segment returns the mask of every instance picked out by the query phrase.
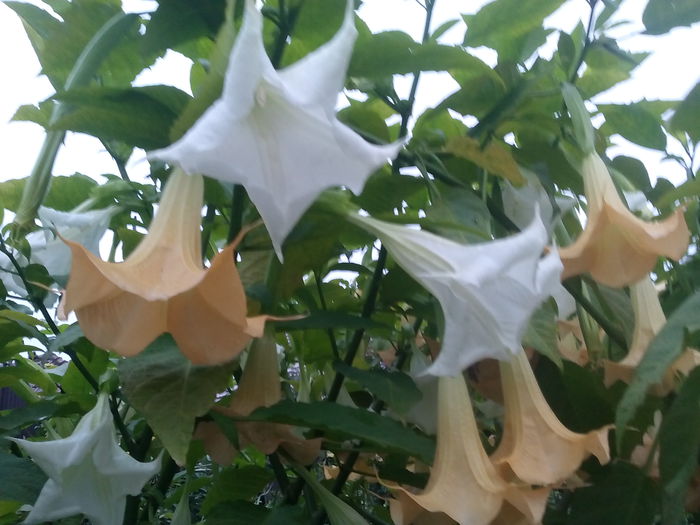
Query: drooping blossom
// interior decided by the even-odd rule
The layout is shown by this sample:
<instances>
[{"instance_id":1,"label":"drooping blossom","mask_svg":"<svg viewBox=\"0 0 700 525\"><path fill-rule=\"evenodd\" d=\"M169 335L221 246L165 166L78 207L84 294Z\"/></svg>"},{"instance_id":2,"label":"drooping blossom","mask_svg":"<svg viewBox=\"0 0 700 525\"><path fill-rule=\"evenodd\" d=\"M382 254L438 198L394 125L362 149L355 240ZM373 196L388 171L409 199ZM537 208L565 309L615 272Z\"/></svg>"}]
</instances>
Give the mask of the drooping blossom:
<instances>
[{"instance_id":1,"label":"drooping blossom","mask_svg":"<svg viewBox=\"0 0 700 525\"><path fill-rule=\"evenodd\" d=\"M482 445L464 378L460 375L452 377L443 376L438 379L438 423L436 456L430 474L428 483L423 491L414 491L395 485L389 485L392 489L401 490L425 510L435 513L444 513L461 525L489 525L509 504L530 524L539 523L544 512L549 489L533 489L507 482L499 474L487 455Z\"/></svg>"},{"instance_id":2,"label":"drooping blossom","mask_svg":"<svg viewBox=\"0 0 700 525\"><path fill-rule=\"evenodd\" d=\"M562 279L588 272L598 283L618 288L638 281L652 270L660 256L678 260L687 252L690 235L681 209L677 209L672 215L662 221L646 222L633 215L622 202L604 163L597 153L593 151L584 157L581 168L587 204L587 221L583 232L573 243L559 250L564 267Z\"/></svg>"},{"instance_id":3,"label":"drooping blossom","mask_svg":"<svg viewBox=\"0 0 700 525\"><path fill-rule=\"evenodd\" d=\"M350 219L379 237L398 264L436 297L441 304L445 320L442 348L436 360L424 373L435 375L453 375L479 360L488 357L507 360L521 349L521 339L532 312L558 288L561 263L555 249L542 256L547 240L547 232L538 216L520 233L503 239L471 245L464 245L428 232L388 223L367 217L351 215Z\"/></svg>"},{"instance_id":4,"label":"drooping blossom","mask_svg":"<svg viewBox=\"0 0 700 525\"><path fill-rule=\"evenodd\" d=\"M127 495L138 495L146 482L160 470L160 458L147 463L138 462L119 447L111 414L109 410L107 394L102 393L92 410L85 414L69 437L52 441L30 441L12 438L49 477L39 495L24 523L39 524L84 513L94 525L121 525L123 521Z\"/></svg>"},{"instance_id":5,"label":"drooping blossom","mask_svg":"<svg viewBox=\"0 0 700 525\"><path fill-rule=\"evenodd\" d=\"M608 387L617 381L630 382L649 345L666 323L666 317L661 307L655 287L648 275L640 281L630 286L630 292L635 321L633 336L627 355L620 361L616 362L608 360L604 361L605 382ZM671 365L662 380L661 384L656 386L656 392L664 395L673 389L677 381L677 376L686 375L696 366L700 365L700 352L687 348Z\"/></svg>"},{"instance_id":6,"label":"drooping blossom","mask_svg":"<svg viewBox=\"0 0 700 525\"><path fill-rule=\"evenodd\" d=\"M215 407L216 411L226 416L235 417L247 416L257 408L270 406L282 400L281 387L275 340L272 336L265 335L250 346L244 371L239 384L228 407ZM302 464L309 464L315 460L320 450L321 438L308 440L296 434L291 426L282 424L265 422L247 422L237 421L236 426L240 448L252 445L265 454L270 454L281 448L285 454ZM194 437L203 441L205 448L215 461L223 465L229 465L239 452L228 439L216 423L207 421L199 423Z\"/></svg>"},{"instance_id":7,"label":"drooping blossom","mask_svg":"<svg viewBox=\"0 0 700 525\"><path fill-rule=\"evenodd\" d=\"M498 448L490 458L496 463L508 465L518 478L529 483L540 485L550 485L564 481L578 469L583 461L591 454L595 455L602 464L608 462L610 458L607 434L607 427L584 434L572 432L561 423L547 403L541 391L531 368L525 352L521 351L508 362L502 361L500 365L505 411L503 436Z\"/></svg>"},{"instance_id":8,"label":"drooping blossom","mask_svg":"<svg viewBox=\"0 0 700 525\"><path fill-rule=\"evenodd\" d=\"M71 274L59 308L59 315L64 318L70 311L75 311L80 325L86 337L98 346L127 357L136 355L161 334L170 332L181 351L195 364L212 365L231 360L242 351L251 338L262 336L265 317L247 318L245 294L234 261L235 241L215 256L208 269L203 267L201 252L201 210L203 199L203 182L201 176L190 176L177 169L170 177L162 197L159 209L146 235L138 246L123 262L113 263L103 261L80 244L66 240L73 257Z\"/></svg>"},{"instance_id":9,"label":"drooping blossom","mask_svg":"<svg viewBox=\"0 0 700 525\"><path fill-rule=\"evenodd\" d=\"M242 184L265 222L278 257L282 260L282 243L303 213L323 190L340 184L359 194L371 173L397 154L401 144L379 146L368 143L334 116L338 93L343 89L346 72L357 33L354 25L353 2L348 0L344 22L335 36L327 43L290 66L276 72L263 46L262 17L252 0L247 0L243 25L231 52L222 95L180 140L168 147L151 153L149 157L175 163L189 173L202 173L220 180Z\"/></svg>"}]
</instances>

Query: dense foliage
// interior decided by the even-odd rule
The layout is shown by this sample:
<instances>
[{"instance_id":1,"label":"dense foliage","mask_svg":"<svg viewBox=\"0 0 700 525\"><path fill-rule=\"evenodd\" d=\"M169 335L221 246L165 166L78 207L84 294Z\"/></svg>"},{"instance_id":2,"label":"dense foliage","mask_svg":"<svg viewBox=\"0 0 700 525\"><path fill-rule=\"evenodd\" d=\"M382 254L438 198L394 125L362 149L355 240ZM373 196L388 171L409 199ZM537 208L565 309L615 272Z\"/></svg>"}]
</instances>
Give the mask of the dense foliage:
<instances>
[{"instance_id":1,"label":"dense foliage","mask_svg":"<svg viewBox=\"0 0 700 525\"><path fill-rule=\"evenodd\" d=\"M266 0L262 7L264 56L236 38L253 30L254 8L243 0L160 0L152 13L124 14L119 0L44 0L45 8L16 1L4 1L21 19L55 95L37 106L20 106L14 118L44 126L47 137L32 175L0 183L0 206L6 210L0 258L0 523L30 522L101 523L313 524L332 523L539 523L515 504L510 492L542 496L545 525L695 523L700 521L700 376L697 357L700 303L699 206L700 84L683 101L639 99L628 104L593 104L590 99L627 79L648 54L628 52L609 35L620 0L591 0L580 24L569 34L558 30L554 54L542 50L552 32L543 23L565 0L495 0L467 17L463 46L445 45L439 38L459 21L433 27L431 13L439 0L425 0L425 31L422 43L399 31L372 33L343 0ZM115 172L97 181L82 174L54 174L53 162L67 131L97 136L114 160ZM133 88L134 78L170 49L192 58L191 95L167 84ZM643 18L647 34L658 35L700 21L700 7L695 0L649 0ZM668 158L684 167L688 181L676 186L629 155L606 155L614 135L655 151L685 151ZM422 71L447 71L460 88L421 115L414 112L416 87ZM257 161L245 133L221 128L234 118L246 84L269 63L281 73L265 72L249 96L253 116L244 123L271 156ZM137 183L126 167L136 149L160 152L151 158L149 178ZM338 112L313 99L338 77L346 95ZM352 39L353 16L358 35L345 73L339 50ZM482 45L498 52L494 68L469 52ZM398 96L394 82L404 74L413 80L408 97ZM309 56L303 80L282 69ZM89 252L110 244L107 261L127 261L110 267ZM217 176L240 160L246 178ZM288 177L260 182L254 169L258 161L264 173ZM460 368L464 369L476 421L461 386ZM322 169L315 166L314 147L327 153ZM193 131L207 119L216 121L199 135ZM465 441L474 427L482 438ZM571 244L588 235L590 246Z\"/></svg>"}]
</instances>

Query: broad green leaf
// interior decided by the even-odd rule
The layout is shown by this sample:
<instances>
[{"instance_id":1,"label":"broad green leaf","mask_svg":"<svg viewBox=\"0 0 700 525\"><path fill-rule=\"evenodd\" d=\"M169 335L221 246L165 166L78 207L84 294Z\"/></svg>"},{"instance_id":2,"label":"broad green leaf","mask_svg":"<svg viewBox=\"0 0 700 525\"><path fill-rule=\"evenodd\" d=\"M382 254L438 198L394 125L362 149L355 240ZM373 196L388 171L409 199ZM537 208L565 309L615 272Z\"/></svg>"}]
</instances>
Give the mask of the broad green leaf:
<instances>
[{"instance_id":1,"label":"broad green leaf","mask_svg":"<svg viewBox=\"0 0 700 525\"><path fill-rule=\"evenodd\" d=\"M31 504L35 502L47 478L43 471L36 466L33 462L28 459L21 458L0 451L0 479L4 480L0 485L0 501L15 501L23 503Z\"/></svg>"},{"instance_id":2,"label":"broad green leaf","mask_svg":"<svg viewBox=\"0 0 700 525\"><path fill-rule=\"evenodd\" d=\"M194 2L187 0L169 0L158 4L158 8L151 15L142 43L142 48L147 54L160 53L169 48L173 48L182 43L201 37L207 37L214 38L224 18L224 11L227 0L201 0Z\"/></svg>"},{"instance_id":3,"label":"broad green leaf","mask_svg":"<svg viewBox=\"0 0 700 525\"><path fill-rule=\"evenodd\" d=\"M250 420L276 422L322 430L331 438L347 439L352 438L360 439L382 450L406 454L431 464L434 454L435 445L432 440L414 431L387 417L361 409L325 402L299 403L285 400L270 407L255 410L250 416Z\"/></svg>"},{"instance_id":4,"label":"broad green leaf","mask_svg":"<svg viewBox=\"0 0 700 525\"><path fill-rule=\"evenodd\" d=\"M530 0L526 2L519 0L496 0L484 6L474 15L464 15L467 26L467 30L464 42L465 46L473 47L486 46L498 50L500 58L520 60L526 58L522 56L520 48L524 45L529 35L540 28L545 18L553 12L562 4L562 0Z\"/></svg>"},{"instance_id":5,"label":"broad green leaf","mask_svg":"<svg viewBox=\"0 0 700 525\"><path fill-rule=\"evenodd\" d=\"M426 209L426 218L420 223L435 233L462 243L481 242L491 239L491 215L485 203L472 191L465 188L453 187L440 183L435 183L434 186L436 190L431 203Z\"/></svg>"},{"instance_id":6,"label":"broad green leaf","mask_svg":"<svg viewBox=\"0 0 700 525\"><path fill-rule=\"evenodd\" d=\"M700 142L700 82L695 86L676 109L671 119L670 124L671 129L675 131L684 131L688 133L695 142Z\"/></svg>"},{"instance_id":7,"label":"broad green leaf","mask_svg":"<svg viewBox=\"0 0 700 525\"><path fill-rule=\"evenodd\" d=\"M408 34L398 31L388 31L371 35L358 39L348 72L349 77L359 77L377 78L400 74L406 74L421 71L441 71L462 70L485 75L497 76L484 62L470 54L461 48L433 43L421 44L417 43Z\"/></svg>"},{"instance_id":8,"label":"broad green leaf","mask_svg":"<svg viewBox=\"0 0 700 525\"><path fill-rule=\"evenodd\" d=\"M18 108L12 118L12 121L23 121L36 123L45 128L47 128L53 111L53 104L44 102L36 106L30 104L21 106Z\"/></svg>"},{"instance_id":9,"label":"broad green leaf","mask_svg":"<svg viewBox=\"0 0 700 525\"><path fill-rule=\"evenodd\" d=\"M425 199L425 180L415 177L393 174L388 169L379 171L369 178L361 194L353 198L354 202L370 213L374 214L391 212L395 208L401 208L403 202L412 202L416 199Z\"/></svg>"},{"instance_id":10,"label":"broad green leaf","mask_svg":"<svg viewBox=\"0 0 700 525\"><path fill-rule=\"evenodd\" d=\"M150 149L166 146L170 143L169 130L189 100L190 96L178 89L171 86L149 86L125 89L94 87L78 89L60 93L54 98L70 106L57 121L52 123L50 129L75 131L90 134L105 140L117 140L132 146Z\"/></svg>"},{"instance_id":11,"label":"broad green leaf","mask_svg":"<svg viewBox=\"0 0 700 525\"><path fill-rule=\"evenodd\" d=\"M523 337L523 345L528 346L533 348L551 360L561 369L563 365L562 359L557 344L557 322L554 307L551 302L547 302L543 306L536 310L531 318L524 336Z\"/></svg>"},{"instance_id":12,"label":"broad green leaf","mask_svg":"<svg viewBox=\"0 0 700 525\"><path fill-rule=\"evenodd\" d=\"M180 353L171 336L166 334L155 340L140 354L132 358L120 360L117 366L125 394L131 404L142 413L175 461L184 464L196 418L205 414L215 401L216 394L224 390L230 379L230 367L224 366L215 367L195 366Z\"/></svg>"},{"instance_id":13,"label":"broad green leaf","mask_svg":"<svg viewBox=\"0 0 700 525\"><path fill-rule=\"evenodd\" d=\"M647 33L656 35L666 33L675 27L682 26L690 26L694 23L700 21L700 4L695 0L649 0L642 17Z\"/></svg>"},{"instance_id":14,"label":"broad green leaf","mask_svg":"<svg viewBox=\"0 0 700 525\"><path fill-rule=\"evenodd\" d=\"M31 404L10 411L4 415L0 415L0 433L4 433L12 430L24 428L26 426L37 423L48 417L52 417L59 410L60 406L54 401L44 399Z\"/></svg>"},{"instance_id":15,"label":"broad green leaf","mask_svg":"<svg viewBox=\"0 0 700 525\"><path fill-rule=\"evenodd\" d=\"M329 311L318 311L310 314L300 319L274 322L274 326L279 330L289 331L296 330L319 329L348 328L353 329L368 329L382 327L387 327L369 319L343 312Z\"/></svg>"},{"instance_id":16,"label":"broad green leaf","mask_svg":"<svg viewBox=\"0 0 700 525\"><path fill-rule=\"evenodd\" d=\"M615 464L610 468L606 469L607 476L593 486L581 488L575 491L571 504L567 525L589 525L593 524L608 525L650 525L654 523L657 506L658 490L655 483L636 467L626 463L621 462Z\"/></svg>"},{"instance_id":17,"label":"broad green leaf","mask_svg":"<svg viewBox=\"0 0 700 525\"><path fill-rule=\"evenodd\" d=\"M216 506L222 503L238 500L249 500L261 492L274 478L271 470L255 465L248 465L241 467L229 467L221 471L208 489L206 496L201 508L202 513L206 515Z\"/></svg>"},{"instance_id":18,"label":"broad green leaf","mask_svg":"<svg viewBox=\"0 0 700 525\"><path fill-rule=\"evenodd\" d=\"M621 155L616 157L612 160L611 167L619 172L640 191L645 192L651 190L651 184L648 172L642 162L635 158Z\"/></svg>"},{"instance_id":19,"label":"broad green leaf","mask_svg":"<svg viewBox=\"0 0 700 525\"><path fill-rule=\"evenodd\" d=\"M354 104L338 112L337 117L339 120L367 138L380 143L386 143L391 142L392 138L386 123L382 117L377 112L362 104Z\"/></svg>"},{"instance_id":20,"label":"broad green leaf","mask_svg":"<svg viewBox=\"0 0 700 525\"><path fill-rule=\"evenodd\" d=\"M286 46L282 60L282 66L287 66L303 57L331 39L341 25L343 20L346 4L345 0L305 0L300 3L294 24L291 42Z\"/></svg>"},{"instance_id":21,"label":"broad green leaf","mask_svg":"<svg viewBox=\"0 0 700 525\"><path fill-rule=\"evenodd\" d=\"M615 421L618 447L621 443L627 426L644 400L645 395L649 387L661 381L667 369L685 348L685 344L688 334L700 330L700 321L696 313L700 310L700 292L696 292L682 303L680 307L672 314L662 329L650 344L645 355L639 364L632 382L627 389L618 406Z\"/></svg>"},{"instance_id":22,"label":"broad green leaf","mask_svg":"<svg viewBox=\"0 0 700 525\"><path fill-rule=\"evenodd\" d=\"M422 399L422 393L410 376L400 371L392 371L381 369L361 370L348 365L340 361L336 361L332 364L336 371L342 374L347 378L356 382L380 399L400 414L404 414L416 403Z\"/></svg>"},{"instance_id":23,"label":"broad green leaf","mask_svg":"<svg viewBox=\"0 0 700 525\"><path fill-rule=\"evenodd\" d=\"M511 152L506 146L495 140L490 141L484 148L477 140L466 136L461 137L455 137L449 140L445 148L446 152L471 161L486 170L491 174L503 177L516 185L520 185L525 182L517 164L513 158Z\"/></svg>"},{"instance_id":24,"label":"broad green leaf","mask_svg":"<svg viewBox=\"0 0 700 525\"><path fill-rule=\"evenodd\" d=\"M206 518L206 525L253 525L264 524L267 517L270 511L264 506L251 503L247 501L237 500L238 501L222 503L213 508Z\"/></svg>"},{"instance_id":25,"label":"broad green leaf","mask_svg":"<svg viewBox=\"0 0 700 525\"><path fill-rule=\"evenodd\" d=\"M607 39L602 39L591 43L585 61L587 68L576 84L587 100L599 93L603 92L630 77L630 72L635 68L647 57L649 53L630 53L620 49L614 41Z\"/></svg>"},{"instance_id":26,"label":"broad green leaf","mask_svg":"<svg viewBox=\"0 0 700 525\"><path fill-rule=\"evenodd\" d=\"M662 525L675 525L682 522L684 503L689 483L697 468L700 445L700 368L695 368L689 375L680 389L676 398L668 411L664 414L659 434L659 468L663 492L662 507Z\"/></svg>"},{"instance_id":27,"label":"broad green leaf","mask_svg":"<svg viewBox=\"0 0 700 525\"><path fill-rule=\"evenodd\" d=\"M43 204L48 207L63 211L69 211L76 207L87 199L91 190L98 185L94 180L84 175L76 174L69 176L52 176L50 190ZM11 211L16 211L19 204L23 189L26 183L26 179L13 179L0 183L0 206Z\"/></svg>"},{"instance_id":28,"label":"broad green leaf","mask_svg":"<svg viewBox=\"0 0 700 525\"><path fill-rule=\"evenodd\" d=\"M619 134L631 142L650 148L664 151L666 147L666 137L657 118L639 104L618 105L614 104L602 104L597 106L605 117L607 131Z\"/></svg>"},{"instance_id":29,"label":"broad green leaf","mask_svg":"<svg viewBox=\"0 0 700 525\"><path fill-rule=\"evenodd\" d=\"M700 178L695 178L684 183L678 187L674 187L667 191L659 198L655 200L655 205L660 209L667 209L677 201L688 200L696 198L700 195Z\"/></svg>"},{"instance_id":30,"label":"broad green leaf","mask_svg":"<svg viewBox=\"0 0 700 525\"><path fill-rule=\"evenodd\" d=\"M327 489L316 479L314 474L301 468L297 468L296 472L308 485L326 510L327 515L331 525L368 525L368 522L356 511L346 503Z\"/></svg>"}]
</instances>

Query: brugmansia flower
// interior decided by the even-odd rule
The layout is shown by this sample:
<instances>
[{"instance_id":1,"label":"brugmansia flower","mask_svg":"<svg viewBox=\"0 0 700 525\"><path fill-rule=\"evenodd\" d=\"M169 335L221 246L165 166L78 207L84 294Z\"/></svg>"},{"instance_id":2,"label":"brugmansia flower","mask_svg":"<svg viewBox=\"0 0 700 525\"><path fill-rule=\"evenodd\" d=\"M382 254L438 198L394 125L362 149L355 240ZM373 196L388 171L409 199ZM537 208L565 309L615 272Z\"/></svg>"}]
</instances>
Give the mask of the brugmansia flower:
<instances>
[{"instance_id":1,"label":"brugmansia flower","mask_svg":"<svg viewBox=\"0 0 700 525\"><path fill-rule=\"evenodd\" d=\"M626 207L620 198L604 163L596 153L592 152L584 158L582 166L585 193L588 206L588 215L585 229L575 242L559 251L564 266L563 279L587 272L598 282L613 287L622 287L638 281L652 270L659 256L679 260L686 252L689 241L689 232L681 208L664 221L646 222L634 216Z\"/></svg>"},{"instance_id":2,"label":"brugmansia flower","mask_svg":"<svg viewBox=\"0 0 700 525\"><path fill-rule=\"evenodd\" d=\"M532 490L509 483L500 477L482 446L464 378L460 375L439 377L437 446L435 459L428 483L422 492L415 493L398 486L389 486L403 491L423 508L431 512L442 512L461 525L489 525L508 503L517 509L526 519L526 523L539 523L544 512L549 489Z\"/></svg>"},{"instance_id":3,"label":"brugmansia flower","mask_svg":"<svg viewBox=\"0 0 700 525\"><path fill-rule=\"evenodd\" d=\"M521 348L521 338L532 313L559 285L561 263L555 250L542 257L548 235L538 215L523 232L503 239L472 245L463 245L427 232L351 214L350 219L378 236L399 265L436 297L442 306L445 322L442 348L435 362L425 373L435 375L453 375L479 360L488 357L507 360Z\"/></svg>"},{"instance_id":4,"label":"brugmansia flower","mask_svg":"<svg viewBox=\"0 0 700 525\"><path fill-rule=\"evenodd\" d=\"M61 238L82 244L92 253L99 254L99 242L108 228L111 217L119 210L115 206L99 210L81 211L79 208L68 213L41 206L38 211L38 215L44 229L29 233L26 238L31 250L29 262L22 254L15 254L15 258L23 266L29 263L37 263L45 267L50 275L62 282L68 277L71 264L71 252ZM15 270L6 255L0 253L0 278L9 291L25 296L27 292L20 278L15 274ZM52 304L56 297L52 295L46 300Z\"/></svg>"},{"instance_id":5,"label":"brugmansia flower","mask_svg":"<svg viewBox=\"0 0 700 525\"><path fill-rule=\"evenodd\" d=\"M281 388L276 346L273 336L266 335L251 344L242 378L229 407L215 407L218 412L231 417L247 416L257 408L271 406L281 400ZM252 445L265 454L271 454L280 447L286 454L301 464L309 464L315 460L320 450L321 439L307 440L295 434L289 425L263 422L236 422L236 428L241 449ZM223 465L229 465L238 452L215 422L203 422L198 425L194 438L202 440L207 451L215 461Z\"/></svg>"},{"instance_id":6,"label":"brugmansia flower","mask_svg":"<svg viewBox=\"0 0 700 525\"><path fill-rule=\"evenodd\" d=\"M82 244L89 251L95 254L99 254L99 243L107 229L112 216L119 210L116 206L98 210L64 212L41 206L38 211L38 216L45 228L53 228L64 239ZM26 238L31 248L31 262L35 262L45 266L51 276L61 279L66 278L70 272L71 264L71 252L67 245L51 231L43 230L30 233Z\"/></svg>"},{"instance_id":7,"label":"brugmansia flower","mask_svg":"<svg viewBox=\"0 0 700 525\"><path fill-rule=\"evenodd\" d=\"M176 163L189 173L201 173L221 180L243 184L267 226L277 255L282 259L281 246L284 239L304 212L325 188L340 184L359 194L368 175L398 153L399 145L376 146L368 143L336 119L334 110L338 94L343 88L346 72L356 36L352 1L348 0L345 19L338 33L327 43L289 67L276 72L263 46L261 13L255 8L253 0L247 0L244 21L230 56L222 95L180 140L167 148L151 153L150 157Z\"/></svg>"},{"instance_id":8,"label":"brugmansia flower","mask_svg":"<svg viewBox=\"0 0 700 525\"><path fill-rule=\"evenodd\" d=\"M629 383L637 366L644 356L649 345L656 335L666 323L666 318L660 304L656 290L651 280L648 276L629 287L635 320L634 330L631 344L625 358L618 362L606 361L604 363L606 385L611 385L618 380ZM686 349L670 367L657 391L662 394L668 393L675 386L677 374L686 375L689 371L700 363L700 353L694 350Z\"/></svg>"},{"instance_id":9,"label":"brugmansia flower","mask_svg":"<svg viewBox=\"0 0 700 525\"><path fill-rule=\"evenodd\" d=\"M74 431L68 438L52 441L36 442L10 438L20 446L49 477L32 509L24 523L31 524L43 523L83 513L95 525L122 525L127 495L138 495L143 486L159 470L160 459L147 463L140 463L121 449L117 443L114 425L108 406L107 394L103 393L98 398L96 406L81 419Z\"/></svg>"},{"instance_id":10,"label":"brugmansia flower","mask_svg":"<svg viewBox=\"0 0 700 525\"><path fill-rule=\"evenodd\" d=\"M583 434L572 432L560 422L547 403L538 385L525 353L522 349L510 362L501 362L501 377L504 397L505 415L503 436L498 448L491 458L496 463L507 463L511 470L522 480L536 485L546 485L563 481L578 469L582 461L593 453L602 464L610 460L607 436L608 427Z\"/></svg>"},{"instance_id":11,"label":"brugmansia flower","mask_svg":"<svg viewBox=\"0 0 700 525\"><path fill-rule=\"evenodd\" d=\"M70 311L75 311L80 325L86 337L96 345L128 357L139 353L162 333L169 332L184 355L196 364L210 365L228 361L240 353L251 338L262 336L265 317L246 318L246 298L234 261L235 241L216 256L208 269L203 268L200 231L203 184L201 176L190 176L177 169L171 176L163 194L158 212L143 240L123 263L104 262L77 243L66 241L73 255L72 270L65 293L59 306L59 315L64 318Z\"/></svg>"}]
</instances>

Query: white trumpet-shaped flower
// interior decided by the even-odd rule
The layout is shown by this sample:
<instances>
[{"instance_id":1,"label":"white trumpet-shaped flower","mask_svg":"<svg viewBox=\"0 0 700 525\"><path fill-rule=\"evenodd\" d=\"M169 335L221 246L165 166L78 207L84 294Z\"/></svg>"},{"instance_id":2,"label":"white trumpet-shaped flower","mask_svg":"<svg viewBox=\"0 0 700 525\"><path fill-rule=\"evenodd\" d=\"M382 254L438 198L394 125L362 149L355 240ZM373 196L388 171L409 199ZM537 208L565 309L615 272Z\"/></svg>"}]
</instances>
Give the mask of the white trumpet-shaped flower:
<instances>
[{"instance_id":1,"label":"white trumpet-shaped flower","mask_svg":"<svg viewBox=\"0 0 700 525\"><path fill-rule=\"evenodd\" d=\"M463 245L425 231L417 230L361 216L349 216L352 220L378 236L399 265L436 297L442 306L445 322L441 351L434 363L424 373L440 376L453 375L481 359L488 357L505 360L520 351L522 337L532 312L557 289L562 266L555 249L542 256L547 240L546 230L538 215L521 233L503 239L472 245Z\"/></svg>"},{"instance_id":2,"label":"white trumpet-shaped flower","mask_svg":"<svg viewBox=\"0 0 700 525\"><path fill-rule=\"evenodd\" d=\"M177 163L188 173L202 173L220 180L242 184L264 220L278 256L282 259L282 243L300 217L326 187L342 185L359 194L367 178L372 172L397 154L400 144L373 146L335 118L335 106L338 94L343 88L347 68L357 33L354 24L352 0L348 0L345 18L340 30L330 41L289 67L276 71L265 51L262 34L262 17L252 0L247 0L244 21L230 56L222 95L180 140L168 147L151 153L149 157Z\"/></svg>"},{"instance_id":3,"label":"white trumpet-shaped flower","mask_svg":"<svg viewBox=\"0 0 700 525\"><path fill-rule=\"evenodd\" d=\"M107 395L103 393L99 397L96 406L83 417L69 437L53 441L35 442L19 439L10 438L20 446L49 477L26 520L25 524L37 524L72 516L83 513L95 525L121 525L124 517L126 496L139 494L144 484L159 471L160 458L148 463L138 462L121 449L117 443L114 425L109 409Z\"/></svg>"}]
</instances>

